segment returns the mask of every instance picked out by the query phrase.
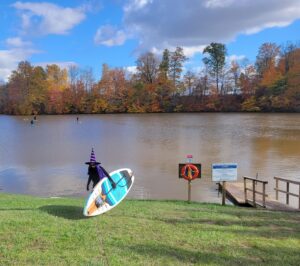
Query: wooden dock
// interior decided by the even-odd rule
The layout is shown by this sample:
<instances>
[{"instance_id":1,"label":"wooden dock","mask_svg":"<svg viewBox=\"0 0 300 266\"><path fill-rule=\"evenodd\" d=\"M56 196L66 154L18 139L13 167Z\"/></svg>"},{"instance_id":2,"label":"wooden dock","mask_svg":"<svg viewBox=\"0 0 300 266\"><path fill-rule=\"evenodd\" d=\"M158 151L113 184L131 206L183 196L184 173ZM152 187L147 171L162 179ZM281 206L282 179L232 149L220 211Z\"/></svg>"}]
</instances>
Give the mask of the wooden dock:
<instances>
[{"instance_id":1,"label":"wooden dock","mask_svg":"<svg viewBox=\"0 0 300 266\"><path fill-rule=\"evenodd\" d=\"M244 183L240 182L226 182L225 191L226 189L226 198L236 205L241 206L253 206L253 203L249 200L246 202L245 198ZM288 211L299 212L300 210L300 209L294 208L280 202L268 195L265 200L265 208L271 210L284 211ZM263 205L263 200L261 199L256 199L256 205L264 206ZM220 187L222 190L222 185L220 182Z\"/></svg>"}]
</instances>

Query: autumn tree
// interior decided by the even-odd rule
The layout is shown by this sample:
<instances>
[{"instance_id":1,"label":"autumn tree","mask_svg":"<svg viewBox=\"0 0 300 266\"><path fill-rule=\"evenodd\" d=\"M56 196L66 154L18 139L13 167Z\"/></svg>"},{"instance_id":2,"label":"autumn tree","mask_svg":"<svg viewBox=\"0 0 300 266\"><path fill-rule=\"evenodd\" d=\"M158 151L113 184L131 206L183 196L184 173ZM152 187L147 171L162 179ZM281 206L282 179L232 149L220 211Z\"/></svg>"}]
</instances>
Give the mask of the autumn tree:
<instances>
[{"instance_id":1,"label":"autumn tree","mask_svg":"<svg viewBox=\"0 0 300 266\"><path fill-rule=\"evenodd\" d=\"M300 110L300 48L297 49L292 52L291 57L291 63L289 67L289 70L286 76L287 84L287 90L285 91L285 95L287 102L288 106L288 110L295 111L299 112Z\"/></svg>"},{"instance_id":2,"label":"autumn tree","mask_svg":"<svg viewBox=\"0 0 300 266\"><path fill-rule=\"evenodd\" d=\"M29 98L29 100L32 106L33 112L36 114L45 112L47 95L47 82L46 84L47 76L45 71L41 66L37 66L33 68L31 80L31 88Z\"/></svg>"},{"instance_id":3,"label":"autumn tree","mask_svg":"<svg viewBox=\"0 0 300 266\"><path fill-rule=\"evenodd\" d=\"M240 86L241 92L244 98L247 98L253 96L257 87L258 83L257 79L257 75L255 67L253 65L249 65L245 67L245 69L241 73L238 81Z\"/></svg>"},{"instance_id":4,"label":"autumn tree","mask_svg":"<svg viewBox=\"0 0 300 266\"><path fill-rule=\"evenodd\" d=\"M102 67L102 74L101 79L98 84L97 87L99 94L99 98L97 102L97 106L103 111L108 112L125 112L128 107L128 98L127 93L128 95L127 83L125 70L121 68L110 68L105 63Z\"/></svg>"},{"instance_id":5,"label":"autumn tree","mask_svg":"<svg viewBox=\"0 0 300 266\"><path fill-rule=\"evenodd\" d=\"M257 72L261 78L262 76L263 78L264 73L269 70L274 68L276 65L276 59L278 58L280 51L280 47L274 43L265 43L260 46L257 57L256 58L256 64L255 62Z\"/></svg>"},{"instance_id":6,"label":"autumn tree","mask_svg":"<svg viewBox=\"0 0 300 266\"><path fill-rule=\"evenodd\" d=\"M289 42L280 47L280 57L279 64L278 64L281 71L284 75L288 73L290 69L295 62L295 53L299 48L299 44L296 44Z\"/></svg>"},{"instance_id":7,"label":"autumn tree","mask_svg":"<svg viewBox=\"0 0 300 266\"><path fill-rule=\"evenodd\" d=\"M32 114L32 107L30 103L30 94L32 86L31 85L31 80L33 69L32 65L28 61L23 61L18 64L18 69L14 70L9 78L8 93L8 100L10 107L10 113L17 114Z\"/></svg>"},{"instance_id":8,"label":"autumn tree","mask_svg":"<svg viewBox=\"0 0 300 266\"><path fill-rule=\"evenodd\" d=\"M7 93L8 89L7 91L7 85L3 83L1 83L0 86L0 112L1 114L6 112L8 106L7 105L7 97L8 99Z\"/></svg>"},{"instance_id":9,"label":"autumn tree","mask_svg":"<svg viewBox=\"0 0 300 266\"><path fill-rule=\"evenodd\" d=\"M234 60L232 60L230 64L229 74L230 76L230 80L232 87L232 89L231 90L233 94L235 94L239 91L240 87L239 79L241 72L241 68L238 62Z\"/></svg>"},{"instance_id":10,"label":"autumn tree","mask_svg":"<svg viewBox=\"0 0 300 266\"><path fill-rule=\"evenodd\" d=\"M47 86L47 94L48 96L46 110L49 113L63 113L64 111L64 104L63 91L68 88L68 73L66 69L61 69L58 65L54 64L50 65L47 65L46 68L47 80L46 78Z\"/></svg>"}]
</instances>

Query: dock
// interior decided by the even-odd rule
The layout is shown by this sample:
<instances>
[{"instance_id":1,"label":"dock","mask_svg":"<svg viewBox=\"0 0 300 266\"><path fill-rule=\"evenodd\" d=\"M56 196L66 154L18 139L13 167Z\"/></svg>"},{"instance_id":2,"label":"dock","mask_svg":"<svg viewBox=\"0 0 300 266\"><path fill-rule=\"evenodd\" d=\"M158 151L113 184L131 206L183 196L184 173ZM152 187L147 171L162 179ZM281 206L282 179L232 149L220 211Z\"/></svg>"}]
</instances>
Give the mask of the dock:
<instances>
[{"instance_id":1,"label":"dock","mask_svg":"<svg viewBox=\"0 0 300 266\"><path fill-rule=\"evenodd\" d=\"M232 202L234 204L238 206L246 206L251 207L264 206L264 208L270 210L283 211L296 212L300 212L300 209L294 208L290 206L280 202L269 195L265 197L265 201L263 204L263 200L258 198L255 200L255 204L253 204L253 201L247 200L246 201L245 196L244 183L240 182L226 182L225 190L226 192L226 198ZM219 184L221 191L222 189L222 183Z\"/></svg>"}]
</instances>

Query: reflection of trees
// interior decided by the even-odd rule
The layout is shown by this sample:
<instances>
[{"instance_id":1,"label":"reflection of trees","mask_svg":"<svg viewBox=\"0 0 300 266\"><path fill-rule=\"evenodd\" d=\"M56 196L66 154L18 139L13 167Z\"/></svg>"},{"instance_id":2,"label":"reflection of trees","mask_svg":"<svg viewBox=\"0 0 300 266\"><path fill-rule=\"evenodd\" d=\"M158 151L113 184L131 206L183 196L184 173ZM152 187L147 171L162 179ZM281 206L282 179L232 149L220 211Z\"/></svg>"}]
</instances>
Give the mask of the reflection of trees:
<instances>
[{"instance_id":1,"label":"reflection of trees","mask_svg":"<svg viewBox=\"0 0 300 266\"><path fill-rule=\"evenodd\" d=\"M299 141L300 135L298 130L279 129L279 131L277 127L276 133L273 129L274 134L269 134L269 136L258 137L252 138L252 149L251 164L254 170L259 173L259 177L269 181L267 190L273 195L274 194L273 189L275 185L274 176L278 176L288 178L299 178L299 175L297 176L300 170L299 162L300 156L300 146Z\"/></svg>"}]
</instances>

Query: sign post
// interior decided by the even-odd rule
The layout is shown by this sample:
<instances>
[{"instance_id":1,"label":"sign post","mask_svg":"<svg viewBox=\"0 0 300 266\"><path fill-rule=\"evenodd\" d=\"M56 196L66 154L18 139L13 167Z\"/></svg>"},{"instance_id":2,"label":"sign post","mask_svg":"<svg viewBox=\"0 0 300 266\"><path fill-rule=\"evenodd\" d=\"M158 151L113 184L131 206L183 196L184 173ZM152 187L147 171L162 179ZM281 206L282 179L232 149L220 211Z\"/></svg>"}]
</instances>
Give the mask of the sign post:
<instances>
[{"instance_id":1,"label":"sign post","mask_svg":"<svg viewBox=\"0 0 300 266\"><path fill-rule=\"evenodd\" d=\"M235 163L225 163L221 164L212 164L212 181L215 182L222 182L222 205L225 205L226 193L226 182L229 181L236 181L237 179L237 164Z\"/></svg>"},{"instance_id":2,"label":"sign post","mask_svg":"<svg viewBox=\"0 0 300 266\"><path fill-rule=\"evenodd\" d=\"M192 202L191 201L191 182L189 179L188 184L188 203Z\"/></svg>"},{"instance_id":3,"label":"sign post","mask_svg":"<svg viewBox=\"0 0 300 266\"><path fill-rule=\"evenodd\" d=\"M193 164L192 162L193 156L191 155L187 155L187 163L185 164L179 164L179 178L183 178L187 180L188 182L188 203L192 202L191 201L191 181L197 178L201 178L201 164Z\"/></svg>"},{"instance_id":4,"label":"sign post","mask_svg":"<svg viewBox=\"0 0 300 266\"><path fill-rule=\"evenodd\" d=\"M188 180L188 203L192 202L191 201L191 180ZM187 155L187 163L192 163L193 155Z\"/></svg>"}]
</instances>

